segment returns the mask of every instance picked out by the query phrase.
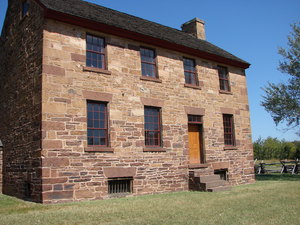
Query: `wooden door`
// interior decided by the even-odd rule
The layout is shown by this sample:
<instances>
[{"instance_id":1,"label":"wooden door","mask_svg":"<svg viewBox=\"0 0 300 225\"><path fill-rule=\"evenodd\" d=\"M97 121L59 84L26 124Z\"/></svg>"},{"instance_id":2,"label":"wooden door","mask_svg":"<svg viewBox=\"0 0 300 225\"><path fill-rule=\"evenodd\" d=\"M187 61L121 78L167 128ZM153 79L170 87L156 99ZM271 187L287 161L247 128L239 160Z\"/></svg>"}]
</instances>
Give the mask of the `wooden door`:
<instances>
[{"instance_id":1,"label":"wooden door","mask_svg":"<svg viewBox=\"0 0 300 225\"><path fill-rule=\"evenodd\" d=\"M198 125L190 124L188 126L189 148L189 154L190 164L199 164L201 160L200 158L201 154L201 150L200 135L199 127Z\"/></svg>"}]
</instances>

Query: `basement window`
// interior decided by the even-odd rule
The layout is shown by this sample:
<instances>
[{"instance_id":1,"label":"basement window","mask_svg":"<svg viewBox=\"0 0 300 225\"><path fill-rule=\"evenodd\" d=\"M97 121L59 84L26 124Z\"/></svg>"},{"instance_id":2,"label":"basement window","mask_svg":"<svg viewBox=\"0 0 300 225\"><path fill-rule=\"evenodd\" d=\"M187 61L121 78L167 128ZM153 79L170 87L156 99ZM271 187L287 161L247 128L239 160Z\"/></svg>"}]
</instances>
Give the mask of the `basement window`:
<instances>
[{"instance_id":1,"label":"basement window","mask_svg":"<svg viewBox=\"0 0 300 225\"><path fill-rule=\"evenodd\" d=\"M24 183L24 196L26 199L30 199L32 194L31 183L27 181Z\"/></svg>"},{"instance_id":2,"label":"basement window","mask_svg":"<svg viewBox=\"0 0 300 225\"><path fill-rule=\"evenodd\" d=\"M127 178L113 178L108 180L108 193L111 194L125 194L132 193L132 184L133 178L131 177Z\"/></svg>"},{"instance_id":3,"label":"basement window","mask_svg":"<svg viewBox=\"0 0 300 225\"><path fill-rule=\"evenodd\" d=\"M217 175L219 175L221 180L228 180L228 169L217 169L219 170L214 170L214 174Z\"/></svg>"}]
</instances>

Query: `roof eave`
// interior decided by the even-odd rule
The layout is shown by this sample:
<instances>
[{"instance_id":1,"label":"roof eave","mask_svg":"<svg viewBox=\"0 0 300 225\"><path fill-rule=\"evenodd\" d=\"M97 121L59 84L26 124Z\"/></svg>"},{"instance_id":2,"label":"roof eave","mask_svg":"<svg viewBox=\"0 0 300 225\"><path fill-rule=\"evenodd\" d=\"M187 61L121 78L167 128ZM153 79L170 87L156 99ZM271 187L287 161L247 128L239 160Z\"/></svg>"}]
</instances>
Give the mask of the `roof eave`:
<instances>
[{"instance_id":1,"label":"roof eave","mask_svg":"<svg viewBox=\"0 0 300 225\"><path fill-rule=\"evenodd\" d=\"M38 0L37 1L44 9L44 14L45 18L51 19L70 24L75 25L89 29L125 38L148 44L153 45L172 50L195 56L205 59L228 65L245 69L249 68L251 64L230 59L214 54L198 50L164 40L156 38L135 32L130 31L120 28L102 23L80 17L60 12L50 9L46 7Z\"/></svg>"}]
</instances>

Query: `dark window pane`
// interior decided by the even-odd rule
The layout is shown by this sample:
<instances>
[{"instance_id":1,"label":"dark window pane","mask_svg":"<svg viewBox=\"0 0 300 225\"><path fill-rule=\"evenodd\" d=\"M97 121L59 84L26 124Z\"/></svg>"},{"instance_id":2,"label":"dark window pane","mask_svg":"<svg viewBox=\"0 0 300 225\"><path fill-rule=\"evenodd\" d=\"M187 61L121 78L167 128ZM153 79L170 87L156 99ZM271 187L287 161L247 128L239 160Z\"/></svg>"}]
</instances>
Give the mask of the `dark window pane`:
<instances>
[{"instance_id":1,"label":"dark window pane","mask_svg":"<svg viewBox=\"0 0 300 225\"><path fill-rule=\"evenodd\" d=\"M100 128L105 128L105 121L104 120L100 120Z\"/></svg>"},{"instance_id":2,"label":"dark window pane","mask_svg":"<svg viewBox=\"0 0 300 225\"><path fill-rule=\"evenodd\" d=\"M100 137L100 131L102 130L96 129L94 131L94 136L96 137Z\"/></svg>"},{"instance_id":3,"label":"dark window pane","mask_svg":"<svg viewBox=\"0 0 300 225\"><path fill-rule=\"evenodd\" d=\"M93 137L88 137L88 145L94 145L93 141Z\"/></svg>"},{"instance_id":4,"label":"dark window pane","mask_svg":"<svg viewBox=\"0 0 300 225\"><path fill-rule=\"evenodd\" d=\"M106 144L106 139L107 138L103 137L101 138L100 139L100 145L105 146Z\"/></svg>"},{"instance_id":5,"label":"dark window pane","mask_svg":"<svg viewBox=\"0 0 300 225\"><path fill-rule=\"evenodd\" d=\"M145 76L154 77L156 76L155 71L155 65L144 63L142 63L142 74Z\"/></svg>"},{"instance_id":6,"label":"dark window pane","mask_svg":"<svg viewBox=\"0 0 300 225\"><path fill-rule=\"evenodd\" d=\"M99 146L100 144L100 138L98 137L94 137L94 145Z\"/></svg>"},{"instance_id":7,"label":"dark window pane","mask_svg":"<svg viewBox=\"0 0 300 225\"><path fill-rule=\"evenodd\" d=\"M100 125L100 120L94 120L94 126L92 127L97 128L101 128Z\"/></svg>"},{"instance_id":8,"label":"dark window pane","mask_svg":"<svg viewBox=\"0 0 300 225\"><path fill-rule=\"evenodd\" d=\"M89 118L88 121L88 126L87 124L88 128L93 127L93 120Z\"/></svg>"},{"instance_id":9,"label":"dark window pane","mask_svg":"<svg viewBox=\"0 0 300 225\"><path fill-rule=\"evenodd\" d=\"M99 111L94 111L94 118L95 120L98 119L96 120L100 119L100 115Z\"/></svg>"}]
</instances>

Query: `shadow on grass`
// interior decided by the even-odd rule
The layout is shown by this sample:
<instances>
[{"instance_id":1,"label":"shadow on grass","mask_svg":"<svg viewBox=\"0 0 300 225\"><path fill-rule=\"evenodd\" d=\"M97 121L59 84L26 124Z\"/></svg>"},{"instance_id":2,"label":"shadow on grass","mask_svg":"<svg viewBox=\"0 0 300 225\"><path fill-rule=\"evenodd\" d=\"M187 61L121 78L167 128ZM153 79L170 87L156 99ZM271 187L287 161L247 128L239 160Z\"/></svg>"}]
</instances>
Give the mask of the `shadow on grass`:
<instances>
[{"instance_id":1,"label":"shadow on grass","mask_svg":"<svg viewBox=\"0 0 300 225\"><path fill-rule=\"evenodd\" d=\"M274 173L270 174L256 174L256 180L259 181L300 181L300 174L293 174L295 175L289 174L285 174Z\"/></svg>"}]
</instances>

